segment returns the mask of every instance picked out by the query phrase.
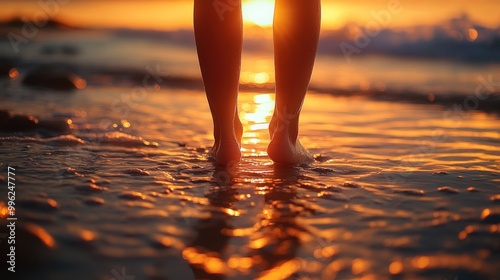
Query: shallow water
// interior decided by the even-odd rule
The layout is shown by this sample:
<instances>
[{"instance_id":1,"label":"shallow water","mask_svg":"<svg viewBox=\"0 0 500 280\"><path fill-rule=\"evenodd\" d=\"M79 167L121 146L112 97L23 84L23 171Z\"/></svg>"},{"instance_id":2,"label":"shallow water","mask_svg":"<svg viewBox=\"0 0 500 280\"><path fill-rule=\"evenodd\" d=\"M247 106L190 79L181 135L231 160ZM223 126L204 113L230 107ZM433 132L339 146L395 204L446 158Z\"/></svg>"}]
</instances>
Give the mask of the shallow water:
<instances>
[{"instance_id":1,"label":"shallow water","mask_svg":"<svg viewBox=\"0 0 500 280\"><path fill-rule=\"evenodd\" d=\"M6 186L7 166L15 166L18 210L18 276L45 279L118 279L125 274L140 279L495 279L499 271L500 251L499 116L470 111L447 113L447 108L372 101L359 98L340 98L317 94L308 95L301 122L301 141L317 158L313 165L293 168L273 165L265 151L268 142L267 125L273 110L273 94L240 94L240 115L245 127L243 139L243 161L237 166L216 167L205 158L212 143L210 114L202 92L172 89L147 90L140 95L127 88L88 88L76 93L57 93L12 87L2 93L2 107L17 113L31 114L43 119L62 117L71 119L73 127L67 136L45 131L0 134L1 182ZM6 202L6 188L0 188L1 201Z\"/></svg>"},{"instance_id":2,"label":"shallow water","mask_svg":"<svg viewBox=\"0 0 500 280\"><path fill-rule=\"evenodd\" d=\"M457 95L466 96L474 94L478 86L486 86L492 95L499 96L497 79L500 75L500 65L494 49L495 37L498 32L491 31L491 43L479 43L473 45L425 46L414 46L417 52L440 52L439 59L435 55L410 57L400 56L395 49L388 49L381 53L366 51L361 54L346 57L339 52L338 44L346 39L325 45L318 56L311 82L312 87L318 91L334 94L347 90L350 94L377 91L388 97L406 98L403 93L413 92L423 96L431 94L437 96ZM162 75L174 78L201 80L192 30L181 30L163 33L150 31L112 30L97 30L80 29L65 31L55 31L43 30L28 44L22 44L17 52L8 39L0 40L0 58L7 58L23 74L43 65L69 68L85 77L90 84L109 85L108 75L120 73L122 79L130 78L140 71L141 79L146 67L153 68L160 67ZM272 88L274 80L274 63L270 33L268 38L263 41L249 42L243 53L241 83L247 85L265 86ZM445 59L449 53L452 57L464 59L470 51L480 57L467 60L453 59ZM377 38L383 41L383 45L395 43L390 38ZM64 52L64 49L72 49L73 53ZM100 79L96 79L96 73L101 74ZM399 40L401 35L396 32ZM20 33L15 28L13 32ZM447 52L445 48L452 48Z\"/></svg>"}]
</instances>

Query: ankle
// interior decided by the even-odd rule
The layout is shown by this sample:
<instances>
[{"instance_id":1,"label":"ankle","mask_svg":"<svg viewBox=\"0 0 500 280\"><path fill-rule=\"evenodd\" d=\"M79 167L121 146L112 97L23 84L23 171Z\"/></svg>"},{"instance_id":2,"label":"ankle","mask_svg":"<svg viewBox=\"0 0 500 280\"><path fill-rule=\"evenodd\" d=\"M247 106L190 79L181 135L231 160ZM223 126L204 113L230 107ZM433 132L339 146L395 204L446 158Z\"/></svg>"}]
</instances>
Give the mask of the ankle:
<instances>
[{"instance_id":1,"label":"ankle","mask_svg":"<svg viewBox=\"0 0 500 280\"><path fill-rule=\"evenodd\" d=\"M275 120L273 124L270 123L269 133L270 132L271 139L272 139L276 136L280 135L281 137L285 136L291 140L294 143L298 136L298 118L294 119L282 121L280 120Z\"/></svg>"},{"instance_id":2,"label":"ankle","mask_svg":"<svg viewBox=\"0 0 500 280\"><path fill-rule=\"evenodd\" d=\"M238 117L234 122L234 128L235 136L239 139L241 139L243 132L243 126Z\"/></svg>"}]
</instances>

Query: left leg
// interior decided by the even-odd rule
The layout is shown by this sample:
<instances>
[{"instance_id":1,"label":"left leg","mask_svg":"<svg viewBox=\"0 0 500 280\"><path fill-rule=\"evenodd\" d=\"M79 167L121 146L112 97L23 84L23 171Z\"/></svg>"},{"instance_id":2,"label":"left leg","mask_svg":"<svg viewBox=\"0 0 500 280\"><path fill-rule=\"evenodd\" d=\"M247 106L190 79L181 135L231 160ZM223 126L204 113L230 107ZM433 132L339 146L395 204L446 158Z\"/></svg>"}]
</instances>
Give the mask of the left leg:
<instances>
[{"instance_id":1,"label":"left leg","mask_svg":"<svg viewBox=\"0 0 500 280\"><path fill-rule=\"evenodd\" d=\"M242 127L237 114L237 98L240 72L242 45L242 23L241 2L237 3L233 10L225 12L223 20L213 5L213 1L205 0L194 0L194 26L196 43L199 61L206 93L212 115L214 126L214 134L215 142L210 155L220 164L226 164L239 161L241 157L240 146Z\"/></svg>"}]
</instances>

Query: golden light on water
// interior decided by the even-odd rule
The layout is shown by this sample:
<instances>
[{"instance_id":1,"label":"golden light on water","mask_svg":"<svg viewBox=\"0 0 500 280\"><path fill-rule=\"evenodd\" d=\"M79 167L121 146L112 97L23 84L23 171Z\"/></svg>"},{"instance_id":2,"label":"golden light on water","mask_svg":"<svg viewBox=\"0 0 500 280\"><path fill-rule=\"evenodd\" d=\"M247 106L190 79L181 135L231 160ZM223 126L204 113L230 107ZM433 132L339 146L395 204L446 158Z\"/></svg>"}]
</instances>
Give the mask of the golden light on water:
<instances>
[{"instance_id":1,"label":"golden light on water","mask_svg":"<svg viewBox=\"0 0 500 280\"><path fill-rule=\"evenodd\" d=\"M189 262L190 264L197 265L201 266L207 273L212 274L221 274L225 272L226 266L224 262L219 258L210 254L207 254L199 252L193 247L188 247L183 250L182 254L183 258Z\"/></svg>"},{"instance_id":2,"label":"golden light on water","mask_svg":"<svg viewBox=\"0 0 500 280\"><path fill-rule=\"evenodd\" d=\"M399 261L393 261L389 266L389 272L392 274L398 274L402 272L403 268L403 266L401 262Z\"/></svg>"},{"instance_id":3,"label":"golden light on water","mask_svg":"<svg viewBox=\"0 0 500 280\"><path fill-rule=\"evenodd\" d=\"M486 219L491 213L491 210L487 208L483 210L481 214L481 218L482 220Z\"/></svg>"},{"instance_id":4,"label":"golden light on water","mask_svg":"<svg viewBox=\"0 0 500 280\"><path fill-rule=\"evenodd\" d=\"M79 78L75 78L74 80L74 84L77 89L84 89L86 86L86 81L83 79Z\"/></svg>"},{"instance_id":5,"label":"golden light on water","mask_svg":"<svg viewBox=\"0 0 500 280\"><path fill-rule=\"evenodd\" d=\"M270 240L269 239L268 237L263 237L251 241L250 245L249 243L249 248L255 249L259 249L263 247L268 244Z\"/></svg>"},{"instance_id":6,"label":"golden light on water","mask_svg":"<svg viewBox=\"0 0 500 280\"><path fill-rule=\"evenodd\" d=\"M131 126L130 122L125 119L123 119L122 118L121 123L124 128L129 128Z\"/></svg>"},{"instance_id":7,"label":"golden light on water","mask_svg":"<svg viewBox=\"0 0 500 280\"><path fill-rule=\"evenodd\" d=\"M478 38L478 34L479 35L477 30L473 28L469 28L468 31L468 37L470 41L474 41Z\"/></svg>"},{"instance_id":8,"label":"golden light on water","mask_svg":"<svg viewBox=\"0 0 500 280\"><path fill-rule=\"evenodd\" d=\"M7 217L9 210L8 212L8 208L7 205L0 201L0 218L1 218Z\"/></svg>"},{"instance_id":9,"label":"golden light on water","mask_svg":"<svg viewBox=\"0 0 500 280\"><path fill-rule=\"evenodd\" d=\"M206 271L209 273L214 274L222 273L225 269L225 264L218 258L212 257L208 257L208 259L205 264Z\"/></svg>"},{"instance_id":10,"label":"golden light on water","mask_svg":"<svg viewBox=\"0 0 500 280\"><path fill-rule=\"evenodd\" d=\"M497 225L491 225L490 228L490 232L493 233L498 231L499 230L499 226Z\"/></svg>"},{"instance_id":11,"label":"golden light on water","mask_svg":"<svg viewBox=\"0 0 500 280\"><path fill-rule=\"evenodd\" d=\"M91 241L95 239L95 235L92 231L86 230L85 230L81 232L81 238L85 241Z\"/></svg>"},{"instance_id":12,"label":"golden light on water","mask_svg":"<svg viewBox=\"0 0 500 280\"><path fill-rule=\"evenodd\" d=\"M458 237L460 240L464 240L466 239L468 235L467 236L467 232L463 231L461 231L458 236Z\"/></svg>"},{"instance_id":13,"label":"golden light on water","mask_svg":"<svg viewBox=\"0 0 500 280\"><path fill-rule=\"evenodd\" d=\"M355 276L356 275L363 273L368 267L368 263L363 259L359 258L352 260L352 272Z\"/></svg>"},{"instance_id":14,"label":"golden light on water","mask_svg":"<svg viewBox=\"0 0 500 280\"><path fill-rule=\"evenodd\" d=\"M240 117L242 122L245 126L243 137L243 143L248 144L256 144L260 143L262 139L267 137L261 134L268 134L267 128L268 130L269 122L274 110L274 96L271 94L258 94L253 97L253 104L247 103L242 104L242 110L240 113Z\"/></svg>"},{"instance_id":15,"label":"golden light on water","mask_svg":"<svg viewBox=\"0 0 500 280\"><path fill-rule=\"evenodd\" d=\"M337 247L333 246L329 246L324 248L319 248L314 251L314 256L319 259L322 258L329 258L336 254L338 250Z\"/></svg>"},{"instance_id":16,"label":"golden light on water","mask_svg":"<svg viewBox=\"0 0 500 280\"><path fill-rule=\"evenodd\" d=\"M254 76L254 82L258 84L263 84L269 82L269 74L268 74L264 72L259 72L261 73L256 73Z\"/></svg>"},{"instance_id":17,"label":"golden light on water","mask_svg":"<svg viewBox=\"0 0 500 280\"><path fill-rule=\"evenodd\" d=\"M159 241L160 244L165 247L169 247L173 245L174 244L174 240L172 238L164 236L165 237L160 238Z\"/></svg>"},{"instance_id":18,"label":"golden light on water","mask_svg":"<svg viewBox=\"0 0 500 280\"><path fill-rule=\"evenodd\" d=\"M269 73L261 71L259 72L258 70L254 72L245 72L241 73L241 82L247 84L253 84L262 85L271 82L271 77ZM261 64L264 62L258 62L256 64ZM270 67L274 67L271 63ZM269 63L267 60L265 63ZM265 66L269 67L269 64Z\"/></svg>"},{"instance_id":19,"label":"golden light on water","mask_svg":"<svg viewBox=\"0 0 500 280\"><path fill-rule=\"evenodd\" d=\"M252 1L244 2L242 7L243 11L243 17L246 22L249 22L262 27L268 27L273 24L274 6L274 1L264 0L254 0Z\"/></svg>"},{"instance_id":20,"label":"golden light on water","mask_svg":"<svg viewBox=\"0 0 500 280\"><path fill-rule=\"evenodd\" d=\"M30 224L26 225L26 230L30 232L35 236L44 244L48 247L51 248L55 246L55 241L53 238L46 230L39 226L35 224Z\"/></svg>"},{"instance_id":21,"label":"golden light on water","mask_svg":"<svg viewBox=\"0 0 500 280\"><path fill-rule=\"evenodd\" d=\"M15 79L19 77L19 73L17 69L13 68L9 70L9 76L11 79Z\"/></svg>"},{"instance_id":22,"label":"golden light on water","mask_svg":"<svg viewBox=\"0 0 500 280\"><path fill-rule=\"evenodd\" d=\"M240 212L237 211L232 209L227 208L223 210L225 213L231 216L236 216L234 217L240 216Z\"/></svg>"},{"instance_id":23,"label":"golden light on water","mask_svg":"<svg viewBox=\"0 0 500 280\"><path fill-rule=\"evenodd\" d=\"M282 265L277 266L263 274L261 277L260 277L256 279L263 280L287 279L291 279L289 277L297 271L300 266L297 260L290 260L280 264Z\"/></svg>"},{"instance_id":24,"label":"golden light on water","mask_svg":"<svg viewBox=\"0 0 500 280\"><path fill-rule=\"evenodd\" d=\"M231 257L230 257L226 264L231 268L236 269L241 271L245 271L251 268L254 262L252 258L248 257L240 257L236 255Z\"/></svg>"},{"instance_id":25,"label":"golden light on water","mask_svg":"<svg viewBox=\"0 0 500 280\"><path fill-rule=\"evenodd\" d=\"M417 268L422 269L423 269L427 268L430 264L430 258L427 256L420 256L412 259L412 265Z\"/></svg>"}]
</instances>

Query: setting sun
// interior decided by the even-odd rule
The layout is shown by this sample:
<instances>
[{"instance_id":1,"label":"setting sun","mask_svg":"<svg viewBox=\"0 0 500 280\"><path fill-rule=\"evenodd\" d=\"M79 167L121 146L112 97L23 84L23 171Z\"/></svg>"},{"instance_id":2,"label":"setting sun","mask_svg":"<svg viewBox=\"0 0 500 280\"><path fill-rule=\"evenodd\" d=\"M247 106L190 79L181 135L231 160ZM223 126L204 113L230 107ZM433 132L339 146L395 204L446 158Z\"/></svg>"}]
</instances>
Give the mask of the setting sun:
<instances>
[{"instance_id":1,"label":"setting sun","mask_svg":"<svg viewBox=\"0 0 500 280\"><path fill-rule=\"evenodd\" d=\"M243 4L243 16L246 21L258 25L262 27L267 27L271 26L273 22L274 6L274 2L267 0L252 0L254 1L249 1Z\"/></svg>"}]
</instances>

